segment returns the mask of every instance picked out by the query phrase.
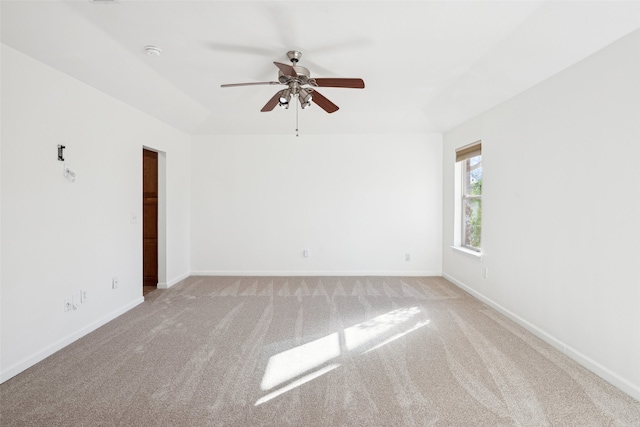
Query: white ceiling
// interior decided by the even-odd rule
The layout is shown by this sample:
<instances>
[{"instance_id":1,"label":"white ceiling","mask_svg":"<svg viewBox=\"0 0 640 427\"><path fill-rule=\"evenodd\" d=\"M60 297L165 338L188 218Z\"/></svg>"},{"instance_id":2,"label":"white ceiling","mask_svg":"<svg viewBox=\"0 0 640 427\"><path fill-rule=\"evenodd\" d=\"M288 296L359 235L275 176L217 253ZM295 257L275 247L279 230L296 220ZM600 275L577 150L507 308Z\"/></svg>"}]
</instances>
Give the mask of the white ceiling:
<instances>
[{"instance_id":1,"label":"white ceiling","mask_svg":"<svg viewBox=\"0 0 640 427\"><path fill-rule=\"evenodd\" d=\"M1 1L2 42L86 83L177 128L192 134L286 134L294 131L296 111L279 109L263 114L260 109L281 86L219 87L224 83L277 80L277 70L272 61L287 62L286 51L295 49L303 52L300 64L310 69L313 77L363 77L366 89L323 88L320 92L341 107L336 113L328 114L317 106L299 112L300 132L320 134L369 133L443 132L488 109L560 71L640 27L640 1L253 1L185 1L119 0L114 5L88 0L64 1ZM161 57L147 56L143 48L153 44L164 50Z\"/></svg>"}]
</instances>

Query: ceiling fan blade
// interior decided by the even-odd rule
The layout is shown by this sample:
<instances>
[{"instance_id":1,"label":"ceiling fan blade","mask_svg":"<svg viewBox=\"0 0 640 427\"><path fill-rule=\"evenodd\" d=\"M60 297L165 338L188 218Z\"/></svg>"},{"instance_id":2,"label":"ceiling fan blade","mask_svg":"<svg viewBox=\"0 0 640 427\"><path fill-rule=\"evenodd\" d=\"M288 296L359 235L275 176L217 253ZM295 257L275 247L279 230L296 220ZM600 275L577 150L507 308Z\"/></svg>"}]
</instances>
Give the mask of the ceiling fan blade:
<instances>
[{"instance_id":1,"label":"ceiling fan blade","mask_svg":"<svg viewBox=\"0 0 640 427\"><path fill-rule=\"evenodd\" d=\"M318 87L328 87L351 88L357 88L361 89L365 87L364 81L359 78L314 78L315 81Z\"/></svg>"},{"instance_id":2,"label":"ceiling fan blade","mask_svg":"<svg viewBox=\"0 0 640 427\"><path fill-rule=\"evenodd\" d=\"M297 77L298 75L294 68L291 65L275 62L274 63L280 70L283 74L292 77Z\"/></svg>"},{"instance_id":3,"label":"ceiling fan blade","mask_svg":"<svg viewBox=\"0 0 640 427\"><path fill-rule=\"evenodd\" d=\"M314 102L328 113L332 113L338 110L339 107L315 90L311 89L310 90L312 93L312 102Z\"/></svg>"},{"instance_id":4,"label":"ceiling fan blade","mask_svg":"<svg viewBox=\"0 0 640 427\"><path fill-rule=\"evenodd\" d=\"M261 110L261 112L267 112L272 111L279 102L279 98L282 91L278 91L265 105Z\"/></svg>"},{"instance_id":5,"label":"ceiling fan blade","mask_svg":"<svg viewBox=\"0 0 640 427\"><path fill-rule=\"evenodd\" d=\"M222 84L221 87L232 87L245 86L266 85L277 85L281 84L281 83L273 81L269 82L260 82L242 83L226 84Z\"/></svg>"}]
</instances>

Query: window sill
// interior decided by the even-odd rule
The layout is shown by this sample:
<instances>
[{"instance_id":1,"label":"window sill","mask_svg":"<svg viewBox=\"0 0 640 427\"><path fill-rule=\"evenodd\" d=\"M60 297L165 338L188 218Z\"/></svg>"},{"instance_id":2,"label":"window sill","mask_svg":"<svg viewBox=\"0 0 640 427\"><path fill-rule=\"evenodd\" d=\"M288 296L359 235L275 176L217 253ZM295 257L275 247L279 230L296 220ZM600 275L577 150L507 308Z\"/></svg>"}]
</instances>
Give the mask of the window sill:
<instances>
[{"instance_id":1,"label":"window sill","mask_svg":"<svg viewBox=\"0 0 640 427\"><path fill-rule=\"evenodd\" d=\"M449 247L455 251L471 256L475 258L481 258L482 256L482 252L478 252L459 246L451 246Z\"/></svg>"}]
</instances>

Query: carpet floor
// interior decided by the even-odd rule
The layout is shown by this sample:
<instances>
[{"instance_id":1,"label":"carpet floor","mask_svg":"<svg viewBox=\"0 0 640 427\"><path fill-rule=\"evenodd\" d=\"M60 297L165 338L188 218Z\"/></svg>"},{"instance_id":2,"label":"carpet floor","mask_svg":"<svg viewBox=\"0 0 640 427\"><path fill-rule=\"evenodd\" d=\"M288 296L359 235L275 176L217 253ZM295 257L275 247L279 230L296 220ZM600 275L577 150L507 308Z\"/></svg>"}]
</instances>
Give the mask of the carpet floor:
<instances>
[{"instance_id":1,"label":"carpet floor","mask_svg":"<svg viewBox=\"0 0 640 427\"><path fill-rule=\"evenodd\" d=\"M149 292L144 303L0 385L0 425L10 426L640 426L639 403L441 277L191 277L171 288Z\"/></svg>"}]
</instances>

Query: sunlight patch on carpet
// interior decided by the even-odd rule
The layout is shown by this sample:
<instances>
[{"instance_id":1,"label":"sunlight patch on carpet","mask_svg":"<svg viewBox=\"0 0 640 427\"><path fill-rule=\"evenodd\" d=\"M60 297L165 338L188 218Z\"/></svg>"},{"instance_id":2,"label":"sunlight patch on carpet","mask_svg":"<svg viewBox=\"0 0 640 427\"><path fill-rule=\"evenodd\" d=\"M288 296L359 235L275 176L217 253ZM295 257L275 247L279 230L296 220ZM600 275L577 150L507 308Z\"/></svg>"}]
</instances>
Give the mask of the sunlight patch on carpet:
<instances>
[{"instance_id":1,"label":"sunlight patch on carpet","mask_svg":"<svg viewBox=\"0 0 640 427\"><path fill-rule=\"evenodd\" d=\"M259 399L255 404L255 407L319 377L341 366L343 358L353 353L357 355L364 354L388 344L428 324L430 320L421 320L419 316L421 310L417 307L410 307L391 311L345 329L274 355L270 357L260 386L262 390L268 392L276 388L280 387Z\"/></svg>"}]
</instances>

